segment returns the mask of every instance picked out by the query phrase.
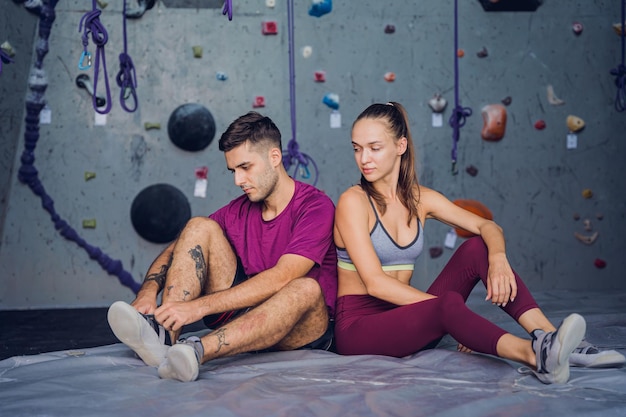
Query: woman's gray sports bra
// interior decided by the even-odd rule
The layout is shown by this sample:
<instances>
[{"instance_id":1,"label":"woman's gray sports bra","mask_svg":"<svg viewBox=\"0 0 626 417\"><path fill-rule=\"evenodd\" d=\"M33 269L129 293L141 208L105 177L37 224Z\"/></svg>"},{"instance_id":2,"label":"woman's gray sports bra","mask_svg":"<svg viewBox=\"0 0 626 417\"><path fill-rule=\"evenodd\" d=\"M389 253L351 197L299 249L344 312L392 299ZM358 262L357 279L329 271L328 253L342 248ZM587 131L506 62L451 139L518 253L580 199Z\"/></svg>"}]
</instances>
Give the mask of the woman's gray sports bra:
<instances>
[{"instance_id":1,"label":"woman's gray sports bra","mask_svg":"<svg viewBox=\"0 0 626 417\"><path fill-rule=\"evenodd\" d=\"M381 222L376 209L370 197L368 196L376 217L376 222L370 234L371 239L376 253L382 265L384 271L403 270L413 270L415 262L423 250L424 241L421 224L418 218L418 227L417 234L414 240L406 246L399 246L388 233ZM337 247L338 267L344 269L357 271L346 249Z\"/></svg>"}]
</instances>

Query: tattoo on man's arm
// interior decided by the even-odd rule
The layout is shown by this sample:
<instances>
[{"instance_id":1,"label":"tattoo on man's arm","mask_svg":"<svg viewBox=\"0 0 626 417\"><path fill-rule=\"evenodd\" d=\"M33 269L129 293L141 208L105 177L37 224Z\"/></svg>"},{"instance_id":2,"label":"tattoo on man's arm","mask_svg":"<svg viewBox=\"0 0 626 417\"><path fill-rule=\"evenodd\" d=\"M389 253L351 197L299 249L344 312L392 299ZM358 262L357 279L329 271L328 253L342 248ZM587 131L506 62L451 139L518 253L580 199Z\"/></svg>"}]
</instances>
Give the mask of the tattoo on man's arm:
<instances>
[{"instance_id":1,"label":"tattoo on man's arm","mask_svg":"<svg viewBox=\"0 0 626 417\"><path fill-rule=\"evenodd\" d=\"M206 267L206 263L203 254L202 249L200 245L196 245L196 247L189 250L188 252L193 260L195 261L196 267L196 275L198 279L200 284L201 290L204 289L207 274Z\"/></svg>"},{"instance_id":2,"label":"tattoo on man's arm","mask_svg":"<svg viewBox=\"0 0 626 417\"><path fill-rule=\"evenodd\" d=\"M217 353L221 350L222 346L227 346L230 344L226 342L225 332L226 328L222 328L218 330L213 334L218 338L218 345L217 350L214 352Z\"/></svg>"}]
</instances>

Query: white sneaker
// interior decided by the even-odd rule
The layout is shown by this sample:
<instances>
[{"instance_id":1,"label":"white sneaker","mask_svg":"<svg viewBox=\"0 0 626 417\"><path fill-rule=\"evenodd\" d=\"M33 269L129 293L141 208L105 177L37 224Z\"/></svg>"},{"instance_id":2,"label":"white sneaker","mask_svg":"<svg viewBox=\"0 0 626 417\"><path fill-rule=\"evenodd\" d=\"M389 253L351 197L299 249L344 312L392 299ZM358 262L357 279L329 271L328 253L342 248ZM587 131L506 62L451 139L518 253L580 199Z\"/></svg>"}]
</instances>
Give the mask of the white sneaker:
<instances>
[{"instance_id":1,"label":"white sneaker","mask_svg":"<svg viewBox=\"0 0 626 417\"><path fill-rule=\"evenodd\" d=\"M596 368L619 367L626 363L626 357L620 353L614 350L601 350L597 347L584 340L574 349L574 350L569 359L570 366L579 367Z\"/></svg>"},{"instance_id":2,"label":"white sneaker","mask_svg":"<svg viewBox=\"0 0 626 417\"><path fill-rule=\"evenodd\" d=\"M110 306L107 316L109 325L117 338L123 343L129 347L148 365L156 367L163 361L170 346L169 333L159 324L156 321L152 315L142 315L132 306L122 301L117 301Z\"/></svg>"},{"instance_id":3,"label":"white sneaker","mask_svg":"<svg viewBox=\"0 0 626 417\"><path fill-rule=\"evenodd\" d=\"M177 343L168 350L165 359L160 365L158 369L158 374L161 379L175 379L184 382L190 382L196 380L199 372L199 365L195 350L192 345L185 343Z\"/></svg>"},{"instance_id":4,"label":"white sneaker","mask_svg":"<svg viewBox=\"0 0 626 417\"><path fill-rule=\"evenodd\" d=\"M533 339L532 346L536 354L536 370L533 372L538 379L545 384L560 383L566 383L569 379L570 372L569 365L569 359L571 354L580 343L585 335L586 325L584 318L577 314L572 314L565 318L562 323L556 331L547 333L541 330L535 330L532 334Z\"/></svg>"}]
</instances>

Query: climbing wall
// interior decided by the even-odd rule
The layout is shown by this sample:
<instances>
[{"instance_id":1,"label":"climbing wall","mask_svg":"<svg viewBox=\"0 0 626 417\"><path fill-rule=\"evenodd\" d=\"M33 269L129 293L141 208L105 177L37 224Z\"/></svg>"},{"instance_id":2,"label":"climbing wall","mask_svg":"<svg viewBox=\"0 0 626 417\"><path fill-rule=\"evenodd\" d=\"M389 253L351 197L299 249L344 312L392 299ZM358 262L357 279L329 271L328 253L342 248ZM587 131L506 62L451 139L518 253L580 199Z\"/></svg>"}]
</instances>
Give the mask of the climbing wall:
<instances>
[{"instance_id":1,"label":"climbing wall","mask_svg":"<svg viewBox=\"0 0 626 417\"><path fill-rule=\"evenodd\" d=\"M77 86L77 77L87 75L93 84L94 68L78 69L84 49L78 24L92 2L60 1L49 39L49 51L43 63L48 82L35 155L35 168L59 215L87 243L121 264L138 284L152 260L166 246L140 236L131 218L131 206L142 191L158 183L174 187L188 200L190 215L207 215L239 194L216 143L231 120L252 109L271 117L282 131L284 148L292 138L291 104L295 104L296 139L300 149L316 163L292 171L301 180L313 182L336 201L341 192L359 180L350 145L350 126L356 115L372 102L399 101L407 108L418 156L420 182L453 198L481 201L505 230L509 259L531 288L624 289L626 210L626 178L621 174L625 149L626 114L614 110L615 78L609 73L621 60L621 42L612 26L619 21L620 2L547 2L533 12L485 11L479 1L459 1L458 44L455 48L454 1L333 2L330 13L308 13L312 6L323 7L327 2L294 1L293 73L290 69L287 1L233 0L232 21L222 14L222 2L162 1L127 23L127 49L136 70L138 107L132 114L121 107L116 76L120 68L118 57L124 48L121 2L108 2L99 18L109 35L104 50L110 87L110 113L96 113L89 89ZM0 247L1 309L70 306L106 306L117 299L132 300L133 292L105 270L78 244L61 236L36 195L17 178L26 130L24 125L14 138L16 147ZM216 138L200 150L185 150L172 141L167 130L171 115L184 104L195 104L211 112ZM413 285L428 286L463 239L446 226L433 221L426 224L426 250L416 267ZM458 133L456 175L452 174L453 129L447 124L455 106L455 59L458 65L458 105L471 110ZM486 119L500 128L499 140L485 140L482 110L487 106L501 106ZM36 41L31 51L20 50L14 60L36 62ZM575 116L586 124L580 132L567 126L567 116ZM96 95L106 98L102 65ZM19 67L4 65L1 84ZM290 75L294 73L295 103L290 102ZM447 102L442 111L432 99L438 95ZM9 10L16 15L31 13L18 5ZM9 40L18 33L0 33ZM90 40L87 52L97 53Z\"/></svg>"}]
</instances>

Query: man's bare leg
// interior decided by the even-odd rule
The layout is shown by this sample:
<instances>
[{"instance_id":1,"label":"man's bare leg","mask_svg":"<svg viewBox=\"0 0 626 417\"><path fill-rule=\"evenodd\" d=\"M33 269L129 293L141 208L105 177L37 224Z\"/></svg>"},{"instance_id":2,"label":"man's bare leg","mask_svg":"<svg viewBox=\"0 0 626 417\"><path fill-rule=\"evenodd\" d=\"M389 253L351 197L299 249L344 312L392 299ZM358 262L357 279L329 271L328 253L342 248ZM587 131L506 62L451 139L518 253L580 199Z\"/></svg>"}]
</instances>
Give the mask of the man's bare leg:
<instances>
[{"instance_id":1,"label":"man's bare leg","mask_svg":"<svg viewBox=\"0 0 626 417\"><path fill-rule=\"evenodd\" d=\"M212 359L271 348L279 350L293 350L316 340L324 334L328 325L328 312L319 285L313 278L300 278L292 281L266 301L242 316L204 336L200 340L203 352L200 362L204 363ZM190 381L197 378L198 370L198 362L194 349L189 345L178 344L168 354L168 358L159 368L160 377Z\"/></svg>"},{"instance_id":2,"label":"man's bare leg","mask_svg":"<svg viewBox=\"0 0 626 417\"><path fill-rule=\"evenodd\" d=\"M206 218L193 218L188 222L171 250L161 255L153 266L158 271L152 281L164 281L162 302L187 301L196 298L204 292L229 288L235 276L237 265L236 258L218 223ZM118 301L108 309L108 322L116 337L139 355L146 364L158 367L164 359L169 349L166 344L165 331L169 331L170 340L174 342L179 338L181 328L175 332L165 329L152 319L147 320L131 305Z\"/></svg>"},{"instance_id":3,"label":"man's bare leg","mask_svg":"<svg viewBox=\"0 0 626 417\"><path fill-rule=\"evenodd\" d=\"M226 289L231 287L236 272L237 264L236 257L220 226L213 220L201 217L191 218L181 233L174 247L172 260L167 274L163 292L162 303L193 300L203 294L207 294ZM177 340L182 329L170 332L173 341Z\"/></svg>"}]
</instances>

